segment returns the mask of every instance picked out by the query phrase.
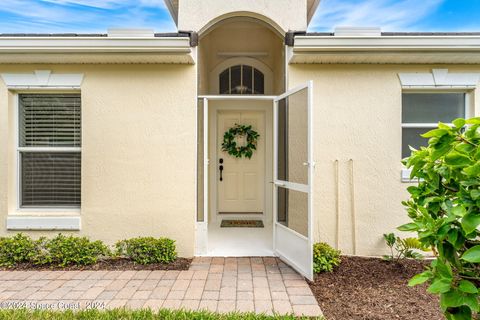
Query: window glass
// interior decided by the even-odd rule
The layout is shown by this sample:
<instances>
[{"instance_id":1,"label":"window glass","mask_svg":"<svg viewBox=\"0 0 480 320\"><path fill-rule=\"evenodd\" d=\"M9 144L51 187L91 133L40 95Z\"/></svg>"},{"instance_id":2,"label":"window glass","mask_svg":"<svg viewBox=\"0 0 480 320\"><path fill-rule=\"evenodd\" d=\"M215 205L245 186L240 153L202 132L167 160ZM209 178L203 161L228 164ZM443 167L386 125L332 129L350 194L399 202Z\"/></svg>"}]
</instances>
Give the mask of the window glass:
<instances>
[{"instance_id":1,"label":"window glass","mask_svg":"<svg viewBox=\"0 0 480 320\"><path fill-rule=\"evenodd\" d=\"M229 86L230 82L230 78L229 75L230 69L226 69L228 70L225 70L220 74L219 81L220 94L228 94L230 89Z\"/></svg>"},{"instance_id":2,"label":"window glass","mask_svg":"<svg viewBox=\"0 0 480 320\"><path fill-rule=\"evenodd\" d=\"M241 79L241 67L242 66L238 65L231 68L231 94L241 94L242 92Z\"/></svg>"},{"instance_id":3,"label":"window glass","mask_svg":"<svg viewBox=\"0 0 480 320\"><path fill-rule=\"evenodd\" d=\"M436 127L439 122L450 124L455 118L465 118L465 93L440 93L406 93L402 94L402 158L410 156L411 152L409 146L417 149L428 144L428 139L422 138L420 135Z\"/></svg>"},{"instance_id":4,"label":"window glass","mask_svg":"<svg viewBox=\"0 0 480 320\"><path fill-rule=\"evenodd\" d=\"M259 70L255 69L254 72L254 94L264 94L264 75Z\"/></svg>"},{"instance_id":5,"label":"window glass","mask_svg":"<svg viewBox=\"0 0 480 320\"><path fill-rule=\"evenodd\" d=\"M245 89L245 94L252 94L253 92L253 76L252 72L253 68L250 66L248 66L244 65L243 68L243 86Z\"/></svg>"},{"instance_id":6,"label":"window glass","mask_svg":"<svg viewBox=\"0 0 480 320\"><path fill-rule=\"evenodd\" d=\"M79 149L81 145L81 99L79 94L20 94L19 99L19 149L18 153L20 161L20 206L25 207L79 207L81 200L81 154Z\"/></svg>"},{"instance_id":7,"label":"window glass","mask_svg":"<svg viewBox=\"0 0 480 320\"><path fill-rule=\"evenodd\" d=\"M219 76L219 94L264 94L264 74L251 66L245 65L237 65L224 70Z\"/></svg>"},{"instance_id":8,"label":"window glass","mask_svg":"<svg viewBox=\"0 0 480 320\"><path fill-rule=\"evenodd\" d=\"M409 145L418 150L422 146L428 146L428 139L421 137L421 135L433 128L402 128L402 158L409 157L411 153Z\"/></svg>"},{"instance_id":9,"label":"window glass","mask_svg":"<svg viewBox=\"0 0 480 320\"><path fill-rule=\"evenodd\" d=\"M402 123L435 123L439 122L450 123L455 119L460 117L465 118L465 93L403 93L403 104Z\"/></svg>"},{"instance_id":10,"label":"window glass","mask_svg":"<svg viewBox=\"0 0 480 320\"><path fill-rule=\"evenodd\" d=\"M81 196L80 197L81 173L81 153L47 152L21 152L21 165L22 193L21 202L23 207L29 207L80 206Z\"/></svg>"}]
</instances>

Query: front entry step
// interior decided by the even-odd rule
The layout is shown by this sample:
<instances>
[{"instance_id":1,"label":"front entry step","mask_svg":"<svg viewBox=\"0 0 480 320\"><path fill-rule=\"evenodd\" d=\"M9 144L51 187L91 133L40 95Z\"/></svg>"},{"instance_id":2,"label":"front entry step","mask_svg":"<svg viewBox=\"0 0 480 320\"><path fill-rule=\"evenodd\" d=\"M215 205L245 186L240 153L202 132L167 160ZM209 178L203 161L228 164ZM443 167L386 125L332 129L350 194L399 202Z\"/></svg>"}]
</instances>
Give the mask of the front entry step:
<instances>
[{"instance_id":1,"label":"front entry step","mask_svg":"<svg viewBox=\"0 0 480 320\"><path fill-rule=\"evenodd\" d=\"M218 212L218 214L223 215L261 215L264 213L262 212Z\"/></svg>"}]
</instances>

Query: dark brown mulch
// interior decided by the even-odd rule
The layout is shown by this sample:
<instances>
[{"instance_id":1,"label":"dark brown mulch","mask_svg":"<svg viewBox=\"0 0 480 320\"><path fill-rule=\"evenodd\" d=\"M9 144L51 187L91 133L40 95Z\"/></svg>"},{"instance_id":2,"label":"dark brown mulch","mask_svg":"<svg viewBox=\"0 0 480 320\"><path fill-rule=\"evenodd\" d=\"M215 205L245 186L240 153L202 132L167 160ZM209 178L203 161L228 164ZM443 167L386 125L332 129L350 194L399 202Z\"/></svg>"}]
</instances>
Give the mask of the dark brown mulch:
<instances>
[{"instance_id":1,"label":"dark brown mulch","mask_svg":"<svg viewBox=\"0 0 480 320\"><path fill-rule=\"evenodd\" d=\"M403 261L399 264L386 262L381 259L373 258L347 257L343 255L341 265L332 273L321 273L310 285L327 319L332 320L362 319L375 320L397 319L408 320L437 320L444 319L440 310L438 298L426 292L426 285L411 287L407 286L408 280L416 274L422 272L425 265L430 262L409 260Z\"/></svg>"},{"instance_id":2,"label":"dark brown mulch","mask_svg":"<svg viewBox=\"0 0 480 320\"><path fill-rule=\"evenodd\" d=\"M160 263L144 265L138 264L129 259L121 258L117 258L115 259L108 259L100 261L94 265L82 266L73 266L63 267L45 265L43 266L38 266L31 264L20 264L12 268L0 268L0 270L34 270L38 271L43 270L60 270L64 271L81 270L109 270L113 271L118 270L188 270L193 259L185 258L177 258L176 261L166 264L162 264Z\"/></svg>"}]
</instances>

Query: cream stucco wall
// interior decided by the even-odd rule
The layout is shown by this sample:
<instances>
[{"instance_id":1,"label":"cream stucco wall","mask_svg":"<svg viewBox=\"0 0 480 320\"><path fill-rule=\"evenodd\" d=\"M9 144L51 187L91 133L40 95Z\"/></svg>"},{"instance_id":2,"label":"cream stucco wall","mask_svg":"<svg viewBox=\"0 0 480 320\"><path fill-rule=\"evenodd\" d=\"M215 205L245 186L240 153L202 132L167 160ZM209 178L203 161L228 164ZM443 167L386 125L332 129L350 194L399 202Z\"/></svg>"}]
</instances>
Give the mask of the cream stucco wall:
<instances>
[{"instance_id":1,"label":"cream stucco wall","mask_svg":"<svg viewBox=\"0 0 480 320\"><path fill-rule=\"evenodd\" d=\"M353 159L354 171L354 204L356 215L356 255L379 255L387 250L382 237L383 233L395 231L396 227L409 221L400 202L408 197L406 190L409 184L401 183L401 96L402 90L397 73L402 72L431 72L431 68L448 68L450 72L480 72L480 66L465 66L345 65L289 65L289 88L310 80L314 81L314 153L317 164L315 169L314 216L314 234L316 239L335 245L337 232L335 201L336 197L335 160L339 160L339 247L344 253L353 254L352 219L352 195L350 187L350 166L349 159ZM476 115L480 115L480 99L471 92L473 110Z\"/></svg>"},{"instance_id":2,"label":"cream stucco wall","mask_svg":"<svg viewBox=\"0 0 480 320\"><path fill-rule=\"evenodd\" d=\"M165 236L176 240L180 256L190 256L194 254L194 240L196 181L195 165L196 157L196 113L195 109L196 79L195 66L189 65L24 65L0 65L0 73L29 73L39 69L50 70L54 73L84 73L84 80L81 87L82 105L82 205L80 213L82 220L81 234L112 243L118 240L138 236ZM14 136L14 98L0 80L0 236L7 233L5 223L7 214L32 214L17 211L15 197L16 170ZM46 233L28 232L34 236Z\"/></svg>"},{"instance_id":3,"label":"cream stucco wall","mask_svg":"<svg viewBox=\"0 0 480 320\"><path fill-rule=\"evenodd\" d=\"M201 33L205 30L212 24L230 16L238 16L265 17L281 34L291 30L301 31L307 29L307 5L306 0L244 0L240 1L236 0L204 0L200 1L196 0L183 0L179 2L178 25L178 30L187 30L196 31Z\"/></svg>"}]
</instances>

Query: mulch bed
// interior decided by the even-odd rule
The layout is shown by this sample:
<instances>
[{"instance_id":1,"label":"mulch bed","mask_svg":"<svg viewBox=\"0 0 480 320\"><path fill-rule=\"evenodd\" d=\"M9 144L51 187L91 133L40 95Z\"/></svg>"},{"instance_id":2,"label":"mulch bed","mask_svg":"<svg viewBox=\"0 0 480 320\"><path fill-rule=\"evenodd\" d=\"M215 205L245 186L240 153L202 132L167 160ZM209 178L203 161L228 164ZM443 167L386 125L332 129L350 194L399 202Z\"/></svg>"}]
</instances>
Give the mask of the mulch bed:
<instances>
[{"instance_id":1,"label":"mulch bed","mask_svg":"<svg viewBox=\"0 0 480 320\"><path fill-rule=\"evenodd\" d=\"M107 270L112 271L121 270L119 271L128 270L188 270L193 259L183 258L178 258L173 263L163 264L160 263L144 265L138 264L129 259L121 258L116 259L108 259L100 261L94 265L84 266L70 266L66 267L50 266L46 265L42 266L38 266L31 264L20 264L12 268L0 268L0 270L7 271L5 270L13 271L11 270L22 271L33 270L37 271L46 270L59 270L63 271L86 270Z\"/></svg>"},{"instance_id":2,"label":"mulch bed","mask_svg":"<svg viewBox=\"0 0 480 320\"><path fill-rule=\"evenodd\" d=\"M408 280L416 274L422 272L424 268L430 262L424 261L405 260L398 264L386 262L381 259L373 258L347 257L343 255L341 264L333 273L324 273L317 275L314 282L309 284L326 318L330 320L364 319L373 320L399 319L406 320L444 320L439 305L438 297L426 292L426 285L407 287Z\"/></svg>"}]
</instances>

